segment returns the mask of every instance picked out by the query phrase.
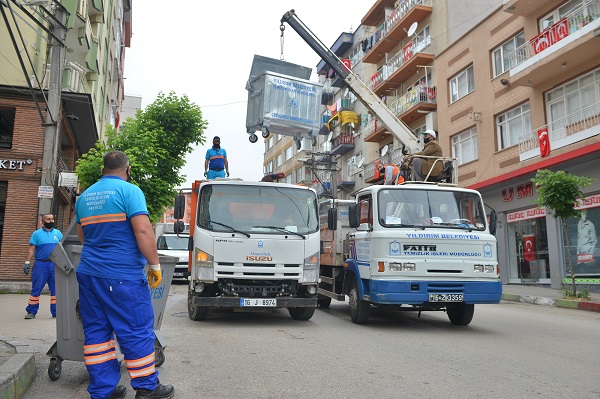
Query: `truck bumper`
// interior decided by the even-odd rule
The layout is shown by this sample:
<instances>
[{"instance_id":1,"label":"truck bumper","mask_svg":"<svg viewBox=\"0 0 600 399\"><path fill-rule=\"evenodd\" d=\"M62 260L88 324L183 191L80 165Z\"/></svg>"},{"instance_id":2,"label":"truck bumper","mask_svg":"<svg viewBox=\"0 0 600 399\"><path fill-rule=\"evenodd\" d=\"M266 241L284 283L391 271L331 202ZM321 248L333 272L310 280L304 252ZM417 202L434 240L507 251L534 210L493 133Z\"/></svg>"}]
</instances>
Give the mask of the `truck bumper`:
<instances>
[{"instance_id":1,"label":"truck bumper","mask_svg":"<svg viewBox=\"0 0 600 399\"><path fill-rule=\"evenodd\" d=\"M232 308L241 308L241 298L233 297L201 297L195 296L193 302L195 306L213 307ZM277 305L270 307L280 308L303 307L317 307L317 297L313 298L277 298Z\"/></svg>"},{"instance_id":2,"label":"truck bumper","mask_svg":"<svg viewBox=\"0 0 600 399\"><path fill-rule=\"evenodd\" d=\"M429 302L429 294L463 294L463 302L469 304L496 304L500 302L502 295L502 283L499 281L492 281L488 282L482 281L471 282L457 281L424 281L420 280L408 281L395 281L369 280L370 296L370 301L374 303L385 304L404 304L421 305Z\"/></svg>"}]
</instances>

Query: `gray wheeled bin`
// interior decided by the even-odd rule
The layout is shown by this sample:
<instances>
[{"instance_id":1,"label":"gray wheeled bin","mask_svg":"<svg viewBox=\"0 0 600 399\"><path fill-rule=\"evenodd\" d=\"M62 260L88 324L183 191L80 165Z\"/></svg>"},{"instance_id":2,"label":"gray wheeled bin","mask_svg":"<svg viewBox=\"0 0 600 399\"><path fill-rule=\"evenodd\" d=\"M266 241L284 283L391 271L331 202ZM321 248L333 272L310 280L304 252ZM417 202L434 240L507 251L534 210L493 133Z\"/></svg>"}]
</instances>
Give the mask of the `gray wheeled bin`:
<instances>
[{"instance_id":1,"label":"gray wheeled bin","mask_svg":"<svg viewBox=\"0 0 600 399\"><path fill-rule=\"evenodd\" d=\"M79 292L75 271L79 263L82 247L76 232L75 222L73 222L66 231L62 241L55 248L50 257L55 265L56 298L57 310L56 326L57 330L57 339L47 353L50 358L48 373L50 380L57 380L61 374L63 360L84 361L83 347L84 339L84 334L79 312ZM159 332L176 263L178 259L174 257L160 255L159 259L163 273L163 279L160 285L151 292L154 315L155 345L156 358L155 363L157 367L162 365L165 360L164 349L167 343ZM123 358L117 344L117 355L120 362ZM144 270L147 275L147 266Z\"/></svg>"}]
</instances>

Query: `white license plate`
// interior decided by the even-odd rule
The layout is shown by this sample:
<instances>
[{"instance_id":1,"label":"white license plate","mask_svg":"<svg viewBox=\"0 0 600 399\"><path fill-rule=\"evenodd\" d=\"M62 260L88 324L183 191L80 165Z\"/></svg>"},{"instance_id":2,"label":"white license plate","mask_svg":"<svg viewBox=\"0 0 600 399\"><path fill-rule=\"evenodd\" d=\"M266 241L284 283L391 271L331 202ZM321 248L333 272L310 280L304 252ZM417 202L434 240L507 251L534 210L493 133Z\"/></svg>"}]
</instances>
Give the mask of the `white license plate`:
<instances>
[{"instance_id":1,"label":"white license plate","mask_svg":"<svg viewBox=\"0 0 600 399\"><path fill-rule=\"evenodd\" d=\"M183 273L180 273L176 272L172 275L175 277L183 277Z\"/></svg>"},{"instance_id":2,"label":"white license plate","mask_svg":"<svg viewBox=\"0 0 600 399\"><path fill-rule=\"evenodd\" d=\"M429 294L429 301L432 302L463 302L463 294Z\"/></svg>"},{"instance_id":3,"label":"white license plate","mask_svg":"<svg viewBox=\"0 0 600 399\"><path fill-rule=\"evenodd\" d=\"M276 307L277 305L277 299L269 298L265 298L251 299L241 298L240 301L240 306L243 307Z\"/></svg>"}]
</instances>

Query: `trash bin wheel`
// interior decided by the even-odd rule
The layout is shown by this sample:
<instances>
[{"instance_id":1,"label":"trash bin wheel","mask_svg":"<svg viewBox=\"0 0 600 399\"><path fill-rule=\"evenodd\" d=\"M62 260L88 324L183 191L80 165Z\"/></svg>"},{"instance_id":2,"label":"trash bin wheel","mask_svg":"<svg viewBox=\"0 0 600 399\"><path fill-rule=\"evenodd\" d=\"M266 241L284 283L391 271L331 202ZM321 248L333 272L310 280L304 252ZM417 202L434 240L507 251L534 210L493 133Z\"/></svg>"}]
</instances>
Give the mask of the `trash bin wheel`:
<instances>
[{"instance_id":1,"label":"trash bin wheel","mask_svg":"<svg viewBox=\"0 0 600 399\"><path fill-rule=\"evenodd\" d=\"M164 348L156 348L155 351L155 365L156 367L160 367L164 362L166 358L164 352Z\"/></svg>"},{"instance_id":2,"label":"trash bin wheel","mask_svg":"<svg viewBox=\"0 0 600 399\"><path fill-rule=\"evenodd\" d=\"M263 127L262 130L262 137L264 138L268 138L270 134L270 132L268 128L267 127Z\"/></svg>"},{"instance_id":3,"label":"trash bin wheel","mask_svg":"<svg viewBox=\"0 0 600 399\"><path fill-rule=\"evenodd\" d=\"M252 133L249 137L249 141L252 143L256 143L258 140L258 136L257 138L256 134Z\"/></svg>"},{"instance_id":4,"label":"trash bin wheel","mask_svg":"<svg viewBox=\"0 0 600 399\"><path fill-rule=\"evenodd\" d=\"M62 362L60 359L56 358L52 358L51 357L50 362L48 369L48 373L49 377L52 381L54 381L58 380L61 374L62 368Z\"/></svg>"}]
</instances>

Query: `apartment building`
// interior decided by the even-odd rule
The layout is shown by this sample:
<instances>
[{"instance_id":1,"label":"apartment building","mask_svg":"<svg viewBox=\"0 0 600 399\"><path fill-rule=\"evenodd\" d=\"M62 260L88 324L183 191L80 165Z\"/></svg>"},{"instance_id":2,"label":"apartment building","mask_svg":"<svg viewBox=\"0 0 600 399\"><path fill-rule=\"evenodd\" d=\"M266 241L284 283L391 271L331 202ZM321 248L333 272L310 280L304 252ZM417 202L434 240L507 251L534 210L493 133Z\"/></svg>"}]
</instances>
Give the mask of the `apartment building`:
<instances>
[{"instance_id":1,"label":"apartment building","mask_svg":"<svg viewBox=\"0 0 600 399\"><path fill-rule=\"evenodd\" d=\"M131 0L39 0L27 2L8 0L0 3L0 7L8 22L0 18L0 269L3 273L3 280L26 280L21 268L26 253L31 232L40 227L38 203L40 198L50 198L57 228L64 231L74 216L72 204L75 189L61 178L74 171L77 159L89 150L103 134L108 124L118 126L123 95L123 70L124 48L128 46L131 36ZM49 29L58 9L66 14L63 24L66 30L61 88L60 114L55 116L57 137L53 138L57 144L57 157L50 173L43 168L48 93L52 59Z\"/></svg>"},{"instance_id":2,"label":"apartment building","mask_svg":"<svg viewBox=\"0 0 600 399\"><path fill-rule=\"evenodd\" d=\"M561 170L598 179L600 175L600 61L597 56L600 52L599 0L511 0L505 2L491 15L436 57L436 70L438 74L438 124L446 128L441 143L445 151L457 157L460 185L480 190L486 203L499 213L498 241L502 280L506 283L531 283L548 284L557 289L569 277L565 233L562 225L546 209L537 209L532 201L538 197L531 179L539 169ZM585 189L586 199L578 204L578 208L586 211L585 218L569 220L567 228L574 271L580 283L600 284L600 263L595 226L600 226L600 183L597 179L592 186Z\"/></svg>"}]
</instances>

